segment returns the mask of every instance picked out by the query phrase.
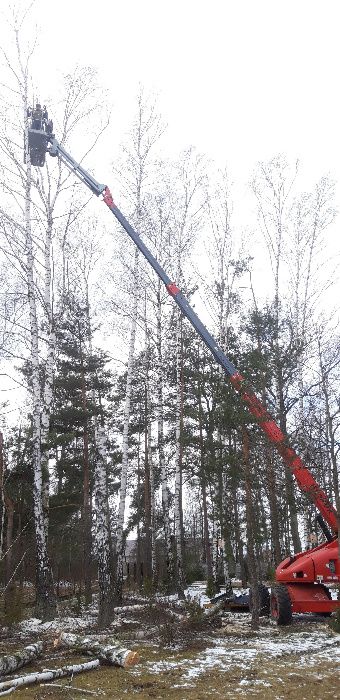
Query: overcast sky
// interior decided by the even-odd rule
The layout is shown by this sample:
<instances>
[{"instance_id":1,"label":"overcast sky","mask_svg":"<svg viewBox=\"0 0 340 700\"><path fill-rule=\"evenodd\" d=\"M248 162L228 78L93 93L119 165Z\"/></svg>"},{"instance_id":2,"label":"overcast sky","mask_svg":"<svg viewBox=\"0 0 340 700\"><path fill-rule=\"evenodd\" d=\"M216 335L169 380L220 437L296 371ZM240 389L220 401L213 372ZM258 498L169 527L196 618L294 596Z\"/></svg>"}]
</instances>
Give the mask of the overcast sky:
<instances>
[{"instance_id":1,"label":"overcast sky","mask_svg":"<svg viewBox=\"0 0 340 700\"><path fill-rule=\"evenodd\" d=\"M108 99L112 106L112 120L110 135L101 149L100 162L87 162L99 181L112 182L112 154L130 123L134 100L139 83L159 94L159 106L168 127L165 143L168 154L176 156L180 149L192 144L222 165L227 164L242 193L256 162L283 152L293 161L298 158L302 161L304 186L308 188L322 175L328 172L340 183L339 133L340 129L339 84L340 49L339 32L340 9L338 0L138 0L106 0L102 3L86 0L36 0L30 18L32 37L37 23L39 44L34 60L34 81L42 103L58 93L61 75L74 69L76 64L94 66L98 69L99 81L108 91ZM9 40L9 30L3 19L12 3L2 0L0 8L0 42L5 47ZM339 250L338 224L332 228L330 246L333 253ZM119 203L124 212L124 201Z\"/></svg>"},{"instance_id":2,"label":"overcast sky","mask_svg":"<svg viewBox=\"0 0 340 700\"><path fill-rule=\"evenodd\" d=\"M36 61L35 80L41 91L51 94L61 72L71 71L76 63L94 65L98 68L100 80L110 91L118 134L122 129L139 82L159 92L162 111L169 126L168 141L173 150L192 144L222 162L228 161L237 174L243 174L257 159L264 159L283 151L293 158L300 157L312 175L329 170L340 176L339 129L339 26L340 12L338 0L131 0L107 0L102 3L84 0L37 0L32 14L40 27L39 38L40 48ZM0 32L2 41L7 28L2 22ZM1 4L4 9L12 4L6 0Z\"/></svg>"},{"instance_id":3,"label":"overcast sky","mask_svg":"<svg viewBox=\"0 0 340 700\"><path fill-rule=\"evenodd\" d=\"M99 81L108 91L108 100L112 107L111 127L93 162L87 161L99 181L106 180L112 187L112 160L114 152L131 122L134 100L139 83L159 94L159 108L169 127L163 142L169 155L176 156L181 149L191 145L228 168L242 195L256 162L284 152L293 163L297 158L301 161L302 183L306 189L327 172L340 183L340 160L339 137L340 125L339 76L340 54L339 29L340 9L338 0L123 0L107 0L102 3L84 0L35 0L28 21L32 38L38 25L38 46L32 66L37 93L43 103L58 94L62 74L73 70L76 64L97 67ZM332 228L330 243L332 254L339 250L338 225ZM0 21L0 39L3 46L9 41L9 32L5 22ZM6 16L12 3L4 0L0 9ZM247 201L245 201L243 223L247 224ZM27 6L31 0L17 0L18 5ZM340 190L338 186L337 204L340 209Z\"/></svg>"},{"instance_id":4,"label":"overcast sky","mask_svg":"<svg viewBox=\"0 0 340 700\"><path fill-rule=\"evenodd\" d=\"M339 26L340 12L338 0L170 0L108 0L102 3L85 0L37 0L35 14L40 25L40 49L36 64L36 84L50 95L59 72L72 70L75 63L95 65L98 69L101 82L110 90L113 107L113 118L119 135L131 110L131 103L139 82L159 93L161 109L169 126L167 140L173 151L191 144L221 162L228 162L235 175L245 177L255 162L281 152L302 160L312 179L329 170L340 180L339 125Z\"/></svg>"},{"instance_id":5,"label":"overcast sky","mask_svg":"<svg viewBox=\"0 0 340 700\"><path fill-rule=\"evenodd\" d=\"M339 133L340 129L339 73L340 57L339 40L340 0L120 0L108 0L100 4L89 0L35 0L25 25L32 38L38 26L38 44L32 67L37 96L43 103L58 99L62 74L73 71L76 64L97 67L99 83L108 90L108 103L112 106L111 124L96 153L92 152L86 163L99 181L106 181L115 193L115 184L112 172L112 160L125 131L130 125L135 106L134 102L139 83L159 95L159 108L168 127L163 143L168 155L176 157L181 149L191 145L223 166L227 165L232 179L236 184L237 217L240 224L251 226L254 220L254 205L246 195L247 185L257 161L267 159L284 152L293 163L298 157L301 171L300 185L309 190L322 175L329 173L340 183ZM338 223L327 234L331 256L339 252ZM6 22L0 20L0 38L2 47L11 39ZM5 0L0 6L0 13L9 15L12 2ZM17 5L27 6L31 0L17 0ZM340 186L337 186L337 205L340 210ZM117 203L125 211L124 201Z\"/></svg>"}]
</instances>

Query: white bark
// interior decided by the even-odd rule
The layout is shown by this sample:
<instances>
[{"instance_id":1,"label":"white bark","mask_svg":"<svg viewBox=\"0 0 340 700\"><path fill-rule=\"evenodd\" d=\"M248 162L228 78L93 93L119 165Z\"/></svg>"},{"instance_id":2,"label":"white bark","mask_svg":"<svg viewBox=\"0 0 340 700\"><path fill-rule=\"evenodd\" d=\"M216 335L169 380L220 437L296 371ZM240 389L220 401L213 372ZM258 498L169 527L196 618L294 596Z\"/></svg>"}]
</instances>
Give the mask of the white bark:
<instances>
[{"instance_id":1,"label":"white bark","mask_svg":"<svg viewBox=\"0 0 340 700\"><path fill-rule=\"evenodd\" d=\"M52 219L51 215L52 211L49 202L47 204L48 209L47 212L48 218L46 231L44 255L45 280L44 281L44 303L46 318L48 329L48 348L45 369L45 379L41 420L41 437L42 455L41 453L43 483L42 494L45 522L45 528L46 536L48 535L49 515L49 492L50 488L49 469L49 451L47 448L50 424L50 418L53 396L53 386L55 362L56 336L54 326L52 299L52 283L51 260L52 232Z\"/></svg>"},{"instance_id":2,"label":"white bark","mask_svg":"<svg viewBox=\"0 0 340 700\"><path fill-rule=\"evenodd\" d=\"M99 658L85 663L62 667L62 668L51 670L46 670L41 672L29 674L28 675L6 681L0 683L0 695L5 695L20 687L43 682L67 676L72 676L75 674L99 668L100 664Z\"/></svg>"},{"instance_id":3,"label":"white bark","mask_svg":"<svg viewBox=\"0 0 340 700\"><path fill-rule=\"evenodd\" d=\"M73 649L78 652L90 652L96 655L102 661L111 665L117 665L126 668L136 664L139 660L139 654L121 646L120 642L111 639L109 644L102 644L97 640L90 637L83 637L68 633L61 633L55 643L55 646L64 645Z\"/></svg>"},{"instance_id":4,"label":"white bark","mask_svg":"<svg viewBox=\"0 0 340 700\"><path fill-rule=\"evenodd\" d=\"M157 329L157 367L156 400L156 410L158 433L158 453L161 476L162 506L167 565L168 583L170 589L173 585L173 576L174 568L171 541L169 507L168 484L164 447L164 422L163 399L163 368L162 345L162 320L161 297L161 284L158 280L158 301L156 309L157 319L156 317Z\"/></svg>"},{"instance_id":5,"label":"white bark","mask_svg":"<svg viewBox=\"0 0 340 700\"><path fill-rule=\"evenodd\" d=\"M182 523L181 519L182 503L182 423L183 401L182 353L182 316L180 311L177 311L176 332L176 381L177 385L176 398L176 412L175 416L176 420L175 432L176 446L175 492L174 514L175 524L176 560L176 568L177 590L180 597L184 597L184 587L185 583L184 578L183 562L182 543Z\"/></svg>"},{"instance_id":6,"label":"white bark","mask_svg":"<svg viewBox=\"0 0 340 700\"><path fill-rule=\"evenodd\" d=\"M126 382L126 387L123 426L122 455L122 462L120 480L119 502L117 518L116 541L117 571L116 571L117 593L120 588L123 576L124 548L124 524L126 501L127 488L128 468L129 427L132 384L133 365L134 359L138 306L138 262L139 258L138 251L136 247L134 259L134 267L133 274L136 280L133 293L130 334L130 338Z\"/></svg>"},{"instance_id":7,"label":"white bark","mask_svg":"<svg viewBox=\"0 0 340 700\"><path fill-rule=\"evenodd\" d=\"M28 664L33 660L37 658L41 653L43 649L43 641L39 641L35 643L27 646L23 649L11 655L7 655L0 657L0 674L1 676L10 674L14 672L18 669Z\"/></svg>"},{"instance_id":8,"label":"white bark","mask_svg":"<svg viewBox=\"0 0 340 700\"><path fill-rule=\"evenodd\" d=\"M223 565L224 583L227 591L231 593L232 591L232 585L229 568L226 544L227 544L224 539L223 556ZM227 480L227 475L225 469L222 478L222 507L224 516L231 507L228 501ZM223 523L222 536L223 539L225 536L225 527Z\"/></svg>"},{"instance_id":9,"label":"white bark","mask_svg":"<svg viewBox=\"0 0 340 700\"><path fill-rule=\"evenodd\" d=\"M212 547L212 555L213 573L213 577L215 585L217 586L218 569L219 551L218 543L219 541L219 528L220 524L216 516L216 505L213 509L214 514L213 519Z\"/></svg>"},{"instance_id":10,"label":"white bark","mask_svg":"<svg viewBox=\"0 0 340 700\"><path fill-rule=\"evenodd\" d=\"M106 436L103 426L96 426L96 435L97 457L95 463L94 485L96 516L96 534L95 534L98 563L99 605L99 625L106 625L112 620L113 614L113 581L110 554L110 540L107 487L106 464L107 466Z\"/></svg>"},{"instance_id":11,"label":"white bark","mask_svg":"<svg viewBox=\"0 0 340 700\"><path fill-rule=\"evenodd\" d=\"M47 550L47 536L42 493L43 489L43 480L41 458L41 392L39 370L39 356L38 325L34 271L34 258L31 219L31 188L32 176L30 160L28 156L26 168L25 191L25 216L27 281L30 325L32 400L33 404L32 417L33 467L34 471L33 482L33 497L36 541L37 581L37 604L41 615L44 619L55 616L56 602L53 587L52 573ZM25 77L26 81L24 93L25 97L24 104L26 130L28 127L27 109L28 105L27 98L28 90L26 73Z\"/></svg>"},{"instance_id":12,"label":"white bark","mask_svg":"<svg viewBox=\"0 0 340 700\"><path fill-rule=\"evenodd\" d=\"M150 384L150 353L149 330L147 322L147 306L145 301L144 323L145 325L145 371L146 405L147 409L145 417L147 424L147 449L146 462L148 466L150 491L150 537L149 537L151 561L151 577L154 589L156 586L156 580L157 576L156 565L156 553L155 530L155 497L154 474L154 468L152 450L152 410Z\"/></svg>"},{"instance_id":13,"label":"white bark","mask_svg":"<svg viewBox=\"0 0 340 700\"><path fill-rule=\"evenodd\" d=\"M151 521L151 558L152 580L155 585L157 575L156 566L156 552L155 529L155 497L154 474L154 469L152 451L152 428L151 417L149 414L148 423L148 459L150 479L150 499ZM150 408L150 396L149 377L147 377L147 404Z\"/></svg>"}]
</instances>

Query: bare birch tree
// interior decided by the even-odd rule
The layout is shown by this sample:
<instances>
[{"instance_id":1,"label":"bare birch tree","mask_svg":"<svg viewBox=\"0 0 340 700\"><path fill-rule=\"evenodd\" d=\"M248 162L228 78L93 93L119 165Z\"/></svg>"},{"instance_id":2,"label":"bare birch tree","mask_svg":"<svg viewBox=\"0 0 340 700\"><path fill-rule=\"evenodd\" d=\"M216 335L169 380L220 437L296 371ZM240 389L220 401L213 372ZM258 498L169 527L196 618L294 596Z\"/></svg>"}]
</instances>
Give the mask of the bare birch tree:
<instances>
[{"instance_id":1,"label":"bare birch tree","mask_svg":"<svg viewBox=\"0 0 340 700\"><path fill-rule=\"evenodd\" d=\"M44 618L54 617L56 606L48 549L49 455L48 438L53 389L56 335L55 330L55 286L53 260L53 245L57 224L67 208L73 213L65 218L69 224L77 215L75 203L69 204L66 197L69 172L65 172L58 161L50 168L47 163L45 170L32 168L27 148L28 138L31 85L30 64L34 48L34 40L25 47L21 35L26 14L22 18L15 16L12 29L14 49L3 52L3 61L8 73L8 88L1 106L6 115L4 129L0 138L2 150L2 181L6 198L0 211L4 224L2 230L2 250L21 280L23 300L27 298L30 376L32 403L33 445L33 494L35 522L37 564L37 613ZM83 76L76 72L68 81L61 139L63 143L85 113L88 99L93 97L93 88L88 71L86 87L82 83ZM78 211L84 204L78 202Z\"/></svg>"},{"instance_id":2,"label":"bare birch tree","mask_svg":"<svg viewBox=\"0 0 340 700\"><path fill-rule=\"evenodd\" d=\"M145 225L143 221L144 211L143 199L152 163L152 151L163 131L163 127L154 101L146 96L141 86L137 98L137 107L135 120L130 133L127 145L123 147L124 159L124 166L119 167L119 174L122 186L127 196L132 212L132 220L138 232L142 233ZM137 247L133 253L133 261L132 270L129 276L131 280L131 307L130 316L131 320L127 366L125 401L123 424L121 481L116 531L116 569L115 600L120 602L122 594L122 579L124 548L124 526L128 478L128 464L129 430L131 395L132 377L135 349L139 299L139 272L140 260Z\"/></svg>"},{"instance_id":3,"label":"bare birch tree","mask_svg":"<svg viewBox=\"0 0 340 700\"><path fill-rule=\"evenodd\" d=\"M275 366L276 380L276 407L280 426L283 432L287 435L287 408L285 400L286 392L285 381L282 369L280 341L280 325L282 304L281 283L283 272L283 265L289 217L292 200L292 191L296 180L298 169L298 162L291 173L286 159L279 156L266 163L260 163L252 183L252 187L258 204L259 224L268 252L272 273L274 292L273 307L274 329L274 355L273 362ZM292 475L289 469L285 466L286 493L293 546L295 552L301 551L301 543L298 525L297 508Z\"/></svg>"}]
</instances>

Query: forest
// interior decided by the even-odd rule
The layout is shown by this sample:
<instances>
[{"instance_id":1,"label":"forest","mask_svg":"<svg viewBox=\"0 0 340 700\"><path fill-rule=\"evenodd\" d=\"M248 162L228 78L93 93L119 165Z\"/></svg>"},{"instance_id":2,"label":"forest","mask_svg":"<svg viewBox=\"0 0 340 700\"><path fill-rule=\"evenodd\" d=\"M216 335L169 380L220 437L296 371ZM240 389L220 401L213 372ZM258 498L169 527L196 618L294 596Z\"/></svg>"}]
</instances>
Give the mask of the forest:
<instances>
[{"instance_id":1,"label":"forest","mask_svg":"<svg viewBox=\"0 0 340 700\"><path fill-rule=\"evenodd\" d=\"M34 48L22 41L19 25L14 27L10 48L3 55L0 149L1 196L0 207L0 362L2 386L0 400L1 581L3 625L21 621L28 599L36 617L45 622L55 619L60 598L73 598L86 610L98 595L98 628L108 628L127 594L185 597L185 591L193 582L204 581L209 599L240 581L243 588L273 579L275 568L285 557L324 541L315 523L316 509L295 485L292 474L260 430L214 358L174 304L166 289L100 202L58 160L47 157L45 168L34 168L25 154L29 109L32 105L31 59ZM338 352L339 322L336 310L337 266L330 242L336 219L335 183L324 173L307 192L300 177L301 166L280 154L260 163L247 177L246 201L254 213L251 226L243 226L239 213L244 205L227 166L221 169L191 144L175 158L164 156L161 143L167 128L154 96L141 85L119 153L112 152L110 185L126 216L172 279L176 282L228 357L246 378L340 514L339 470L340 378ZM98 142L110 149L109 122L95 70L83 66L64 78L55 102L48 105L58 140L97 177L101 178Z\"/></svg>"}]
</instances>

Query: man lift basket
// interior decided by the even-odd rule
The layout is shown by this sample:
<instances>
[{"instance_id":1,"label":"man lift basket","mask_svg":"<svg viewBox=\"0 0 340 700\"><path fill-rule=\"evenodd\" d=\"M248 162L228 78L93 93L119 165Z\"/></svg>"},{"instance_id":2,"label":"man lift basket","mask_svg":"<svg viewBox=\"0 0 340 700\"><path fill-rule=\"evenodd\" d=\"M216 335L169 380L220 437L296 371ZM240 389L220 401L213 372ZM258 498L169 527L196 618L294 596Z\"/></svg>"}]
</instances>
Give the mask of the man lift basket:
<instances>
[{"instance_id":1,"label":"man lift basket","mask_svg":"<svg viewBox=\"0 0 340 700\"><path fill-rule=\"evenodd\" d=\"M27 162L27 158L29 153L31 164L34 166L43 167L45 163L46 152L48 143L53 131L53 125L52 121L48 119L48 113L45 106L42 108L38 102L33 110L30 107L27 111L27 115L29 118L29 124L27 132L27 144L25 141L25 162Z\"/></svg>"}]
</instances>

